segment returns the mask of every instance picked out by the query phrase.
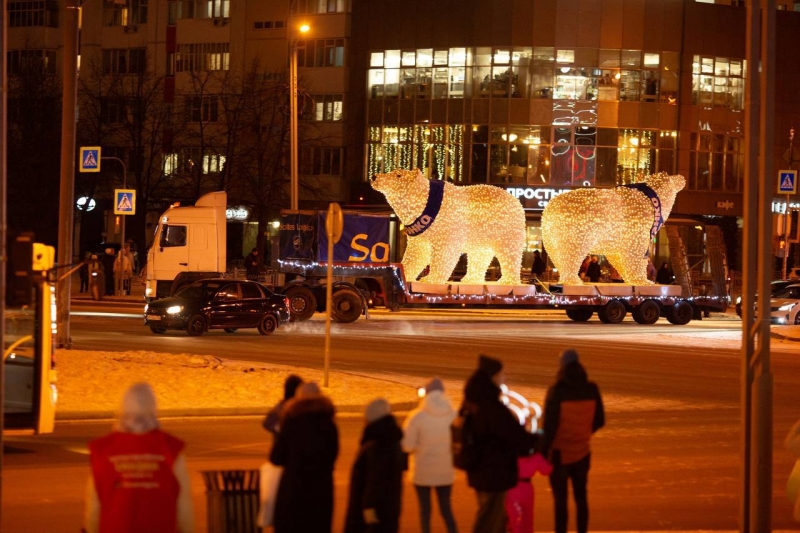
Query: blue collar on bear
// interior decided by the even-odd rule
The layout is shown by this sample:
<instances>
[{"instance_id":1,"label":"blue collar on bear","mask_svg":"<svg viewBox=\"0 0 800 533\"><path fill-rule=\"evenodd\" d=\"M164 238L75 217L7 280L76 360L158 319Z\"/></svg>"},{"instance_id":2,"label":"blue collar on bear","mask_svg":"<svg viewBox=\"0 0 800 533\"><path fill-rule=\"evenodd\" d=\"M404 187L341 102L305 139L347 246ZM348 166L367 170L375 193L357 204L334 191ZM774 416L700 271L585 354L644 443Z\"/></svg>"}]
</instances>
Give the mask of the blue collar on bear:
<instances>
[{"instance_id":1,"label":"blue collar on bear","mask_svg":"<svg viewBox=\"0 0 800 533\"><path fill-rule=\"evenodd\" d=\"M439 212L441 207L444 193L445 181L441 180L430 180L428 197L426 205L422 213L410 224L405 227L405 233L409 236L417 236L425 232L431 226Z\"/></svg>"},{"instance_id":2,"label":"blue collar on bear","mask_svg":"<svg viewBox=\"0 0 800 533\"><path fill-rule=\"evenodd\" d=\"M636 183L634 184L625 185L625 187L635 189L644 194L652 203L654 211L654 220L650 232L650 237L651 243L655 236L664 223L664 219L662 215L661 201L657 193L645 183ZM649 257L649 246L645 253L645 257Z\"/></svg>"}]
</instances>

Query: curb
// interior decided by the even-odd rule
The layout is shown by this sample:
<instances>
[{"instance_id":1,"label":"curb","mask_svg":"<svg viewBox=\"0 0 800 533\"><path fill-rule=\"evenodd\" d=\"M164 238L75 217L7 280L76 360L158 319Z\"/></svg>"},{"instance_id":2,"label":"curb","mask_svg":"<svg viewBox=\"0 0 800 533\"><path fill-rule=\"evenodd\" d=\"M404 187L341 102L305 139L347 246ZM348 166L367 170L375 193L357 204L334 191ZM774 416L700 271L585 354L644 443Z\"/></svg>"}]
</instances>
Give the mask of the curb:
<instances>
[{"instance_id":1,"label":"curb","mask_svg":"<svg viewBox=\"0 0 800 533\"><path fill-rule=\"evenodd\" d=\"M104 305L110 304L113 305L131 305L139 307L139 306L143 307L146 302L142 299L141 301L135 300L119 299L105 298L101 300L96 300L89 298L71 298L69 303L73 304Z\"/></svg>"},{"instance_id":2,"label":"curb","mask_svg":"<svg viewBox=\"0 0 800 533\"><path fill-rule=\"evenodd\" d=\"M159 409L158 414L159 418L213 417L254 416L265 416L270 407L265 406L258 408L250 407L242 408L194 409ZM115 419L116 411L102 411L56 412L56 421L100 420ZM367 404L351 404L339 405L335 404L336 412L344 414L362 414ZM392 413L405 412L416 408L419 402L392 402L391 407Z\"/></svg>"},{"instance_id":3,"label":"curb","mask_svg":"<svg viewBox=\"0 0 800 533\"><path fill-rule=\"evenodd\" d=\"M791 337L775 332L771 332L770 335L771 338L788 341L791 342L800 342L800 338L796 337Z\"/></svg>"}]
</instances>

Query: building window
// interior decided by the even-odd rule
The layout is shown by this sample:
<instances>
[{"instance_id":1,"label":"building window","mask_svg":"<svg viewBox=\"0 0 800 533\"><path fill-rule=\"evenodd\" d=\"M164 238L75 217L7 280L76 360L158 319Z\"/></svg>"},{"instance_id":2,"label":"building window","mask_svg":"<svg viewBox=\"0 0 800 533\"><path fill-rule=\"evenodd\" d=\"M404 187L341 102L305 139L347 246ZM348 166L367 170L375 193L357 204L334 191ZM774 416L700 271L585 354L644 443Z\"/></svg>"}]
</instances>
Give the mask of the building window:
<instances>
[{"instance_id":1,"label":"building window","mask_svg":"<svg viewBox=\"0 0 800 533\"><path fill-rule=\"evenodd\" d=\"M743 110L744 97L746 62L741 59L734 59L694 55L692 66L692 89L693 104L708 108L715 107L737 110Z\"/></svg>"},{"instance_id":2,"label":"building window","mask_svg":"<svg viewBox=\"0 0 800 533\"><path fill-rule=\"evenodd\" d=\"M222 172L226 158L219 154L207 154L203 156L203 174L216 173Z\"/></svg>"},{"instance_id":3,"label":"building window","mask_svg":"<svg viewBox=\"0 0 800 533\"><path fill-rule=\"evenodd\" d=\"M28 73L39 73L56 74L56 50L38 50L28 49L26 50L11 50L7 52L7 67L9 75L22 75Z\"/></svg>"},{"instance_id":4,"label":"building window","mask_svg":"<svg viewBox=\"0 0 800 533\"><path fill-rule=\"evenodd\" d=\"M340 13L349 12L351 8L351 0L294 0L293 7L293 12L299 14L315 14Z\"/></svg>"},{"instance_id":5,"label":"building window","mask_svg":"<svg viewBox=\"0 0 800 533\"><path fill-rule=\"evenodd\" d=\"M299 67L344 67L345 39L319 39L320 40L297 41L297 55Z\"/></svg>"},{"instance_id":6,"label":"building window","mask_svg":"<svg viewBox=\"0 0 800 533\"><path fill-rule=\"evenodd\" d=\"M143 48L135 48L131 49L107 49L103 50L103 74L139 74L144 73L146 60L146 50Z\"/></svg>"},{"instance_id":7,"label":"building window","mask_svg":"<svg viewBox=\"0 0 800 533\"><path fill-rule=\"evenodd\" d=\"M171 175L178 170L179 161L177 153L169 153L164 155L164 175L167 176Z\"/></svg>"},{"instance_id":8,"label":"building window","mask_svg":"<svg viewBox=\"0 0 800 533\"><path fill-rule=\"evenodd\" d=\"M426 177L434 179L446 179L456 182L463 182L464 154L464 125L440 125L388 126L382 128L377 126L370 127L368 133L369 139L367 147L367 171L369 175L400 169L419 168Z\"/></svg>"},{"instance_id":9,"label":"building window","mask_svg":"<svg viewBox=\"0 0 800 533\"><path fill-rule=\"evenodd\" d=\"M197 19L220 18L225 18L229 17L230 0L179 0L176 6L176 15L178 19Z\"/></svg>"},{"instance_id":10,"label":"building window","mask_svg":"<svg viewBox=\"0 0 800 533\"><path fill-rule=\"evenodd\" d=\"M50 1L38 0L40 1L31 1L9 2L7 9L9 27L58 27L58 2Z\"/></svg>"},{"instance_id":11,"label":"building window","mask_svg":"<svg viewBox=\"0 0 800 533\"><path fill-rule=\"evenodd\" d=\"M124 98L114 97L101 99L100 119L103 124L117 124L124 123L127 118L125 100Z\"/></svg>"},{"instance_id":12,"label":"building window","mask_svg":"<svg viewBox=\"0 0 800 533\"><path fill-rule=\"evenodd\" d=\"M340 94L330 94L326 95L312 95L313 106L311 107L310 111L306 113L307 119L315 121L339 121L343 120L343 96Z\"/></svg>"},{"instance_id":13,"label":"building window","mask_svg":"<svg viewBox=\"0 0 800 533\"><path fill-rule=\"evenodd\" d=\"M709 131L704 131L697 133L691 133L691 144L689 177L688 190L724 192L740 192L744 171L743 139L739 136L733 135L715 134Z\"/></svg>"},{"instance_id":14,"label":"building window","mask_svg":"<svg viewBox=\"0 0 800 533\"><path fill-rule=\"evenodd\" d=\"M230 60L229 43L193 43L189 44L179 44L175 62L177 72L228 71L230 64Z\"/></svg>"},{"instance_id":15,"label":"building window","mask_svg":"<svg viewBox=\"0 0 800 533\"><path fill-rule=\"evenodd\" d=\"M279 20L275 21L258 21L254 22L254 29L259 30L280 29L285 27L285 21Z\"/></svg>"},{"instance_id":16,"label":"building window","mask_svg":"<svg viewBox=\"0 0 800 533\"><path fill-rule=\"evenodd\" d=\"M305 147L302 151L300 161L300 170L302 175L325 176L341 176L344 162L344 148L338 147Z\"/></svg>"},{"instance_id":17,"label":"building window","mask_svg":"<svg viewBox=\"0 0 800 533\"><path fill-rule=\"evenodd\" d=\"M191 96L186 98L186 120L190 122L217 122L219 119L219 100L217 96Z\"/></svg>"}]
</instances>

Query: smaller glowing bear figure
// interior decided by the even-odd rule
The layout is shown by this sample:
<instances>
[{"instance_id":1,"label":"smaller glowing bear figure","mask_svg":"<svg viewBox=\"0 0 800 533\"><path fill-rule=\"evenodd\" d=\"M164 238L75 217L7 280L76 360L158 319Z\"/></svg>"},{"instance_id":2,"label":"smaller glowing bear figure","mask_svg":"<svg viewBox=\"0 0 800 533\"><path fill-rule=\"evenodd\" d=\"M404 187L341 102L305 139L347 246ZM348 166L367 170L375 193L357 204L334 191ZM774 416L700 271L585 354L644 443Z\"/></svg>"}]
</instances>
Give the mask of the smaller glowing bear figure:
<instances>
[{"instance_id":1,"label":"smaller glowing bear figure","mask_svg":"<svg viewBox=\"0 0 800 533\"><path fill-rule=\"evenodd\" d=\"M565 285L577 285L582 284L578 274L582 262L588 254L604 255L627 283L635 285L648 285L654 283L647 279L648 254L650 242L671 212L677 193L685 187L685 179L681 176L672 176L661 173L646 178L643 182L609 189L595 188L576 189L559 195L549 202L542 213L542 232L544 244L551 260L560 273L560 282Z\"/></svg>"},{"instance_id":2,"label":"smaller glowing bear figure","mask_svg":"<svg viewBox=\"0 0 800 533\"><path fill-rule=\"evenodd\" d=\"M430 283L444 283L448 281L462 253L467 253L467 272L461 283L484 284L486 271L494 257L498 259L503 273L498 283L519 285L522 256L525 243L525 214L520 202L503 189L487 185L458 186L439 180L428 180L419 170L411 171L401 170L374 176L371 182L373 188L384 194L405 227L408 243L402 262L407 280L416 280L425 267L430 265L430 272L422 281Z\"/></svg>"}]
</instances>

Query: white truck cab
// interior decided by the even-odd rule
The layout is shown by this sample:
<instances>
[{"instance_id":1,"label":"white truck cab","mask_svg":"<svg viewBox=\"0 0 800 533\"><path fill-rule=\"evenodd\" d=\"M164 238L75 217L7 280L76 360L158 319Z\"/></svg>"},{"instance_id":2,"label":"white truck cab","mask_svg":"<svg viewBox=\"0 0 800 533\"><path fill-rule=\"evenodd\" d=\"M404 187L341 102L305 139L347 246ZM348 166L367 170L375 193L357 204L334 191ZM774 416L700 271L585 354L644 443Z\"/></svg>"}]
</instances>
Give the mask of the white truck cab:
<instances>
[{"instance_id":1,"label":"white truck cab","mask_svg":"<svg viewBox=\"0 0 800 533\"><path fill-rule=\"evenodd\" d=\"M194 206L173 206L161 215L152 244L147 253L145 296L146 301L167 297L175 293L177 289L198 279L221 276L226 270L226 218L227 196L226 192L220 191L206 194L197 200Z\"/></svg>"}]
</instances>

